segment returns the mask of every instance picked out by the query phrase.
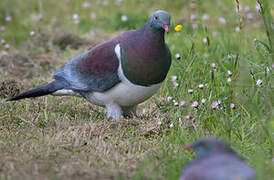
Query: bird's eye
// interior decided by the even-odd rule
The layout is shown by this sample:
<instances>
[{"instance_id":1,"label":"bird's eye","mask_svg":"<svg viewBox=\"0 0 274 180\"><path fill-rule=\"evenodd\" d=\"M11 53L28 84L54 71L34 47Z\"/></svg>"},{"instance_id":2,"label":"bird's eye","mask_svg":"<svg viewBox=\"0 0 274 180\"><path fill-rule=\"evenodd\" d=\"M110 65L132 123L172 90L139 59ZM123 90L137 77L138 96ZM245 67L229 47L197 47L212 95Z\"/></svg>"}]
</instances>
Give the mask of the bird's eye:
<instances>
[{"instance_id":1,"label":"bird's eye","mask_svg":"<svg viewBox=\"0 0 274 180\"><path fill-rule=\"evenodd\" d=\"M153 19L158 20L158 16L154 16L156 17Z\"/></svg>"}]
</instances>

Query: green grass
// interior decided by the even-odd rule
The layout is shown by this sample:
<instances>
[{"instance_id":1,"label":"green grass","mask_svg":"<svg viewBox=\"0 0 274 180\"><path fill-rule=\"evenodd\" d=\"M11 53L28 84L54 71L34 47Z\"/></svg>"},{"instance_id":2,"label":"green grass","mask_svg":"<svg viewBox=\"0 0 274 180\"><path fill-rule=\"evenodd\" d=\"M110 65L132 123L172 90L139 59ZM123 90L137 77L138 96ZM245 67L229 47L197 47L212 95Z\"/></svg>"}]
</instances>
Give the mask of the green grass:
<instances>
[{"instance_id":1,"label":"green grass","mask_svg":"<svg viewBox=\"0 0 274 180\"><path fill-rule=\"evenodd\" d=\"M228 0L197 0L195 4L190 0L175 0L171 2L163 0L155 1L149 0L125 1L119 6L113 1L107 1L109 5L104 5L102 1L90 1L91 5L86 9L82 7L82 1L64 0L60 1L12 0L1 0L0 5L0 25L6 29L0 35L10 45L10 49L5 49L5 45L0 45L0 107L0 179L142 179L178 179L183 167L194 157L194 153L184 151L183 146L202 136L211 135L221 138L231 145L257 171L258 179L271 179L274 175L273 153L274 111L274 89L273 48L273 37L269 24L273 15L273 4L269 2L263 18L255 9L255 1L241 0L242 10L239 14L235 12L236 2ZM53 73L64 65L71 58L87 49L128 29L139 28L155 9L165 9L172 14L172 30L165 38L171 50L173 59L171 70L160 91L152 98L141 105L138 110L139 118L123 119L118 122L108 121L105 117L105 110L90 104L82 99L71 97L54 97L50 96L16 102L5 102L5 98L13 94L50 81ZM61 51L53 42L59 32L69 32L80 36L87 41L77 50L71 46ZM74 24L72 17L75 12L79 15L80 24ZM179 32L174 32L173 27L181 23L184 28ZM174 88L171 76L177 76L178 87ZM40 21L33 20L38 13L44 14ZM211 108L212 102L221 101L216 109ZM226 18L226 24L219 24L218 17ZM127 15L128 22L121 22L121 15ZM195 108L191 107L193 101L199 102L199 107ZM182 99L187 103L184 107L177 105ZM201 18L205 13L209 15L209 19L205 21ZM90 12L96 13L96 19L90 19ZM191 14L196 14L197 19L190 21ZM5 22L5 16L11 16L11 22ZM183 57L179 60L174 57L177 52ZM191 24L198 24L198 29L194 30ZM248 19L248 13L252 13L253 19ZM262 79L262 85L257 85L258 79ZM187 93L189 88L195 91L191 94ZM234 31L237 26L241 28L240 32ZM36 31L34 36L29 35L30 31ZM231 103L235 104L234 110L229 107ZM216 63L216 68L211 68L211 63ZM247 13L244 9L247 5L249 9ZM204 85L203 89L199 88L200 83ZM207 38L207 42L203 43L203 38ZM200 103L205 97L205 104ZM184 119L188 114L191 119ZM172 97L171 101L167 100L168 96ZM231 77L231 83L226 81ZM228 69L232 74L228 74Z\"/></svg>"}]
</instances>

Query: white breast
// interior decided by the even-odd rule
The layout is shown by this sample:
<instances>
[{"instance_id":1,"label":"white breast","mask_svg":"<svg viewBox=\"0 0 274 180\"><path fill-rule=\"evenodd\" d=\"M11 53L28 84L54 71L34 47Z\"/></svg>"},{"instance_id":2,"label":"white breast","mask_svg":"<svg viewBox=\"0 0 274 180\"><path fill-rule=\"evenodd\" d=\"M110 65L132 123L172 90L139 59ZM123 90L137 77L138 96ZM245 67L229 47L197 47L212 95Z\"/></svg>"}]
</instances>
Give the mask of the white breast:
<instances>
[{"instance_id":1,"label":"white breast","mask_svg":"<svg viewBox=\"0 0 274 180\"><path fill-rule=\"evenodd\" d=\"M119 64L118 75L121 80L122 81L109 90L105 92L102 93L98 92L92 92L88 95L88 99L91 103L99 105L105 105L113 103L117 104L121 106L132 106L140 103L148 99L149 98L154 94L155 94L160 87L161 83L157 84L147 87L143 86L135 85L128 80L125 76L123 72L121 64L120 50L120 46L118 43L115 47L115 52L119 60Z\"/></svg>"}]
</instances>

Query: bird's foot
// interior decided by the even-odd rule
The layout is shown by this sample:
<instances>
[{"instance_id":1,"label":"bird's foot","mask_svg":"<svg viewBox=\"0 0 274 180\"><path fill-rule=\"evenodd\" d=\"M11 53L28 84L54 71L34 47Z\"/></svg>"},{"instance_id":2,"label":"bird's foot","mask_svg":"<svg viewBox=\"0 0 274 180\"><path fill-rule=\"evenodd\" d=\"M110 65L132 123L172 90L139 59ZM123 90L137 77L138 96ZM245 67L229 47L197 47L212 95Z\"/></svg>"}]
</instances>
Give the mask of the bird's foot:
<instances>
[{"instance_id":1,"label":"bird's foot","mask_svg":"<svg viewBox=\"0 0 274 180\"><path fill-rule=\"evenodd\" d=\"M107 112L107 118L109 119L113 119L114 121L118 121L122 115L122 111L121 107L117 104L112 103L107 105L106 104Z\"/></svg>"}]
</instances>

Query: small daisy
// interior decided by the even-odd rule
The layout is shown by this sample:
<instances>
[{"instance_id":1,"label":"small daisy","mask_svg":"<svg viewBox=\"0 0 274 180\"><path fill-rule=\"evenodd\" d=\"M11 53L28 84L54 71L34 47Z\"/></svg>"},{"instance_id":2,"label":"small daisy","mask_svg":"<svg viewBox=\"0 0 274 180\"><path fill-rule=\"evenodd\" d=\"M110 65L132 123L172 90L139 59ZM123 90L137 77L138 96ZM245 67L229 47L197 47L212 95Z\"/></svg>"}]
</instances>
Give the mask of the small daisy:
<instances>
[{"instance_id":1,"label":"small daisy","mask_svg":"<svg viewBox=\"0 0 274 180\"><path fill-rule=\"evenodd\" d=\"M176 82L173 82L174 89L175 88L179 86L180 85Z\"/></svg>"},{"instance_id":2,"label":"small daisy","mask_svg":"<svg viewBox=\"0 0 274 180\"><path fill-rule=\"evenodd\" d=\"M231 103L230 104L230 109L234 109L235 108L235 104Z\"/></svg>"},{"instance_id":3,"label":"small daisy","mask_svg":"<svg viewBox=\"0 0 274 180\"><path fill-rule=\"evenodd\" d=\"M10 47L10 45L9 44L5 44L4 48L5 47L7 49L11 48Z\"/></svg>"},{"instance_id":4,"label":"small daisy","mask_svg":"<svg viewBox=\"0 0 274 180\"><path fill-rule=\"evenodd\" d=\"M204 97L201 101L202 105L203 104L207 101L206 100Z\"/></svg>"},{"instance_id":5,"label":"small daisy","mask_svg":"<svg viewBox=\"0 0 274 180\"><path fill-rule=\"evenodd\" d=\"M219 103L216 101L214 101L211 105L212 110L213 109L216 109L217 108Z\"/></svg>"},{"instance_id":6,"label":"small daisy","mask_svg":"<svg viewBox=\"0 0 274 180\"><path fill-rule=\"evenodd\" d=\"M94 12L90 13L90 18L91 20L95 20L97 16L98 15Z\"/></svg>"},{"instance_id":7,"label":"small daisy","mask_svg":"<svg viewBox=\"0 0 274 180\"><path fill-rule=\"evenodd\" d=\"M184 120L188 120L192 117L189 115L187 115L183 117Z\"/></svg>"},{"instance_id":8,"label":"small daisy","mask_svg":"<svg viewBox=\"0 0 274 180\"><path fill-rule=\"evenodd\" d=\"M260 86L262 84L262 80L260 79L258 79L256 83L257 86Z\"/></svg>"},{"instance_id":9,"label":"small daisy","mask_svg":"<svg viewBox=\"0 0 274 180\"><path fill-rule=\"evenodd\" d=\"M176 59L179 60L181 59L181 57L179 53L176 53L175 56Z\"/></svg>"},{"instance_id":10,"label":"small daisy","mask_svg":"<svg viewBox=\"0 0 274 180\"><path fill-rule=\"evenodd\" d=\"M256 3L255 8L258 12L259 11L261 10L261 7L259 3Z\"/></svg>"},{"instance_id":11,"label":"small daisy","mask_svg":"<svg viewBox=\"0 0 274 180\"><path fill-rule=\"evenodd\" d=\"M192 89L188 89L188 93L191 94L195 91Z\"/></svg>"},{"instance_id":12,"label":"small daisy","mask_svg":"<svg viewBox=\"0 0 274 180\"><path fill-rule=\"evenodd\" d=\"M2 32L6 31L6 27L4 26L0 26L0 32Z\"/></svg>"},{"instance_id":13,"label":"small daisy","mask_svg":"<svg viewBox=\"0 0 274 180\"><path fill-rule=\"evenodd\" d=\"M193 103L192 101L191 107L197 108L199 105L200 104L196 101L194 101Z\"/></svg>"},{"instance_id":14,"label":"small daisy","mask_svg":"<svg viewBox=\"0 0 274 180\"><path fill-rule=\"evenodd\" d=\"M204 85L203 84L199 84L198 88L199 87L201 89L205 88L204 87Z\"/></svg>"},{"instance_id":15,"label":"small daisy","mask_svg":"<svg viewBox=\"0 0 274 180\"><path fill-rule=\"evenodd\" d=\"M238 25L235 29L236 32L240 32L240 27Z\"/></svg>"},{"instance_id":16,"label":"small daisy","mask_svg":"<svg viewBox=\"0 0 274 180\"><path fill-rule=\"evenodd\" d=\"M214 62L209 65L213 68L216 68L216 64Z\"/></svg>"},{"instance_id":17,"label":"small daisy","mask_svg":"<svg viewBox=\"0 0 274 180\"><path fill-rule=\"evenodd\" d=\"M167 99L167 101L171 101L173 98L170 96L168 96Z\"/></svg>"},{"instance_id":18,"label":"small daisy","mask_svg":"<svg viewBox=\"0 0 274 180\"><path fill-rule=\"evenodd\" d=\"M253 13L247 13L246 17L247 15L247 19L251 20L251 19L255 18L254 17Z\"/></svg>"},{"instance_id":19,"label":"small daisy","mask_svg":"<svg viewBox=\"0 0 274 180\"><path fill-rule=\"evenodd\" d=\"M199 29L198 28L198 24L192 24L192 28L195 30Z\"/></svg>"},{"instance_id":20,"label":"small daisy","mask_svg":"<svg viewBox=\"0 0 274 180\"><path fill-rule=\"evenodd\" d=\"M219 17L221 18L218 18L219 23L222 24L226 24L226 19L223 17Z\"/></svg>"},{"instance_id":21,"label":"small daisy","mask_svg":"<svg viewBox=\"0 0 274 180\"><path fill-rule=\"evenodd\" d=\"M196 14L191 14L190 19L192 21L196 20L197 18Z\"/></svg>"},{"instance_id":22,"label":"small daisy","mask_svg":"<svg viewBox=\"0 0 274 180\"><path fill-rule=\"evenodd\" d=\"M124 22L125 22L129 19L128 18L126 15L122 15L121 17L121 21Z\"/></svg>"},{"instance_id":23,"label":"small daisy","mask_svg":"<svg viewBox=\"0 0 274 180\"><path fill-rule=\"evenodd\" d=\"M245 12L248 12L250 10L249 6L245 6L244 9Z\"/></svg>"},{"instance_id":24,"label":"small daisy","mask_svg":"<svg viewBox=\"0 0 274 180\"><path fill-rule=\"evenodd\" d=\"M6 22L10 22L12 20L11 16L6 16L5 19Z\"/></svg>"},{"instance_id":25,"label":"small daisy","mask_svg":"<svg viewBox=\"0 0 274 180\"><path fill-rule=\"evenodd\" d=\"M203 43L207 43L207 38L203 38L202 41Z\"/></svg>"},{"instance_id":26,"label":"small daisy","mask_svg":"<svg viewBox=\"0 0 274 180\"><path fill-rule=\"evenodd\" d=\"M207 14L203 14L202 19L204 21L208 20L209 19L209 15Z\"/></svg>"},{"instance_id":27,"label":"small daisy","mask_svg":"<svg viewBox=\"0 0 274 180\"><path fill-rule=\"evenodd\" d=\"M90 5L90 2L83 2L82 5L83 8L87 8L90 7L91 3Z\"/></svg>"},{"instance_id":28,"label":"small daisy","mask_svg":"<svg viewBox=\"0 0 274 180\"><path fill-rule=\"evenodd\" d=\"M78 20L79 19L79 15L75 13L74 15L73 13L73 17L72 15L73 20Z\"/></svg>"},{"instance_id":29,"label":"small daisy","mask_svg":"<svg viewBox=\"0 0 274 180\"><path fill-rule=\"evenodd\" d=\"M35 34L35 32L34 31L30 31L29 35L30 33L30 36L34 36Z\"/></svg>"},{"instance_id":30,"label":"small daisy","mask_svg":"<svg viewBox=\"0 0 274 180\"><path fill-rule=\"evenodd\" d=\"M173 75L172 74L171 79L172 81L176 81L177 80L177 76Z\"/></svg>"},{"instance_id":31,"label":"small daisy","mask_svg":"<svg viewBox=\"0 0 274 180\"><path fill-rule=\"evenodd\" d=\"M183 100L180 101L180 106L185 106L186 104L187 103Z\"/></svg>"},{"instance_id":32,"label":"small daisy","mask_svg":"<svg viewBox=\"0 0 274 180\"><path fill-rule=\"evenodd\" d=\"M3 39L1 39L0 42L1 44L5 44L7 42Z\"/></svg>"}]
</instances>

